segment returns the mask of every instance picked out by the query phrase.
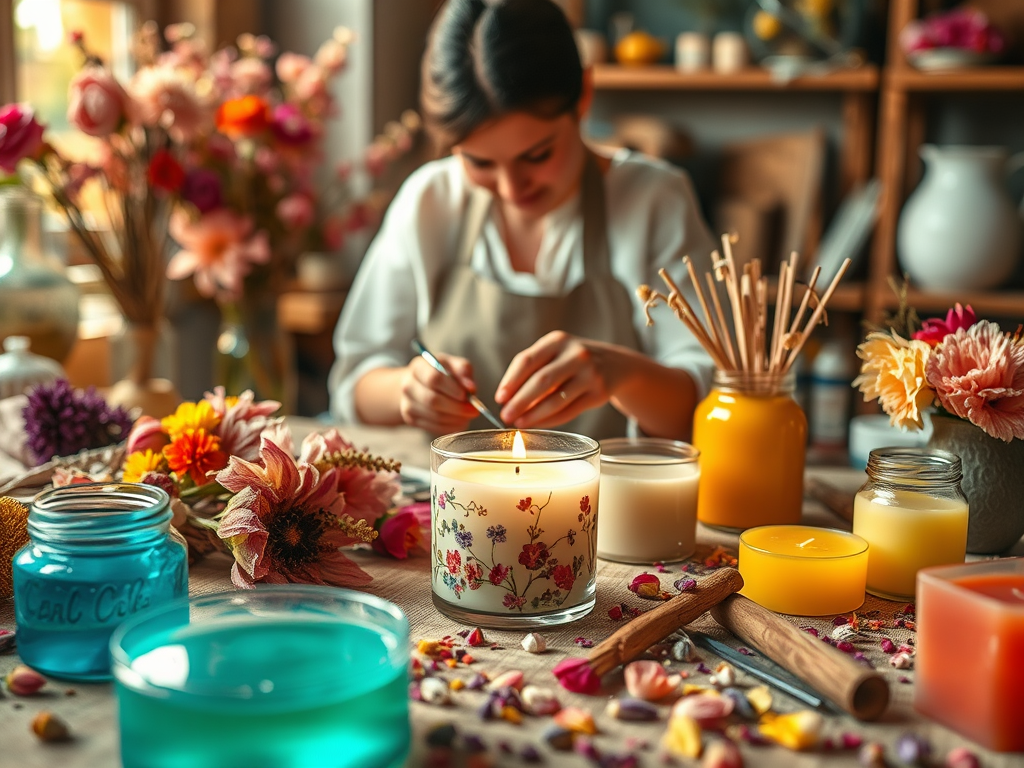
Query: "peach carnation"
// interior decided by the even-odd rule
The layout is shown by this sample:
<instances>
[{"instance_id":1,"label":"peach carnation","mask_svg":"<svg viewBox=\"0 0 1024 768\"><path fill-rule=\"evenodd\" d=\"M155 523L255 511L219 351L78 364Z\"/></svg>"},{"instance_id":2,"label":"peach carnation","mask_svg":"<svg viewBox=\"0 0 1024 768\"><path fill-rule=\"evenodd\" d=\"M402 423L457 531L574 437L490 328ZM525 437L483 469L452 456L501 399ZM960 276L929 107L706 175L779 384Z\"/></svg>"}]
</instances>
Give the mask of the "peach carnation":
<instances>
[{"instance_id":1,"label":"peach carnation","mask_svg":"<svg viewBox=\"0 0 1024 768\"><path fill-rule=\"evenodd\" d=\"M926 342L915 340L906 340L898 335L876 332L868 335L866 340L857 347L857 354L862 359L861 374L852 382L863 394L866 402L877 398L894 426L923 428L922 412L933 404L935 395L924 372L932 351Z\"/></svg>"},{"instance_id":2,"label":"peach carnation","mask_svg":"<svg viewBox=\"0 0 1024 768\"><path fill-rule=\"evenodd\" d=\"M942 407L959 417L970 421L991 436L1009 442L1013 439L1024 439L1024 346L1003 334L998 325L988 321L980 321L969 329L959 329L936 348L927 365L927 375Z\"/></svg>"}]
</instances>

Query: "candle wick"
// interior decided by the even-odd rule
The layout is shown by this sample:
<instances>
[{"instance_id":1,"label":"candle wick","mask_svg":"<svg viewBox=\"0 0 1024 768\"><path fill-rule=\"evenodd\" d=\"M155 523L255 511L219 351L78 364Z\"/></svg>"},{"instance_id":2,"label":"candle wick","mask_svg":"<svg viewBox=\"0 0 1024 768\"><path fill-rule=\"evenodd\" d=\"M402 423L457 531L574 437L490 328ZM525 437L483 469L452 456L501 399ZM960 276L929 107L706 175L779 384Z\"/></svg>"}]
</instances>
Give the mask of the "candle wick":
<instances>
[{"instance_id":1,"label":"candle wick","mask_svg":"<svg viewBox=\"0 0 1024 768\"><path fill-rule=\"evenodd\" d=\"M797 544L798 547L802 548L810 544L815 541L815 537L813 537L801 543Z\"/></svg>"},{"instance_id":2,"label":"candle wick","mask_svg":"<svg viewBox=\"0 0 1024 768\"><path fill-rule=\"evenodd\" d=\"M517 475L520 474L520 467L518 464L515 469L515 472Z\"/></svg>"}]
</instances>

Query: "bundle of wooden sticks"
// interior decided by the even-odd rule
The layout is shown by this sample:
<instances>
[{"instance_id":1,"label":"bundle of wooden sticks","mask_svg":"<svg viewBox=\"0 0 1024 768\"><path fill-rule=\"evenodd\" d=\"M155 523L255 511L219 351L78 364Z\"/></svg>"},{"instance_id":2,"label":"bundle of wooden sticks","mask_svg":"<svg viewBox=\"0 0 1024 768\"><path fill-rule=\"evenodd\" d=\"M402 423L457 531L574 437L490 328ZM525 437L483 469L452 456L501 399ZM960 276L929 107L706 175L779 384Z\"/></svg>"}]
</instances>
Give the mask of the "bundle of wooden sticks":
<instances>
[{"instance_id":1,"label":"bundle of wooden sticks","mask_svg":"<svg viewBox=\"0 0 1024 768\"><path fill-rule=\"evenodd\" d=\"M723 255L713 252L713 272L706 272L707 297L691 260L687 256L683 259L703 316L703 322L670 275L663 269L658 272L670 291L667 296L644 284L636 290L651 324L650 309L659 303L665 303L689 329L708 352L719 370L751 374L786 374L817 324L823 319L826 306L851 261L845 260L825 292L819 298L815 288L821 269L816 266L807 284L794 316L793 307L799 258L795 252L781 264L772 325L769 333L768 277L762 274L760 259L755 259L743 266L742 275L736 267L731 247L736 235L722 235ZM731 326L727 320L715 281L723 284L729 303ZM803 322L809 307L812 311L808 320Z\"/></svg>"}]
</instances>

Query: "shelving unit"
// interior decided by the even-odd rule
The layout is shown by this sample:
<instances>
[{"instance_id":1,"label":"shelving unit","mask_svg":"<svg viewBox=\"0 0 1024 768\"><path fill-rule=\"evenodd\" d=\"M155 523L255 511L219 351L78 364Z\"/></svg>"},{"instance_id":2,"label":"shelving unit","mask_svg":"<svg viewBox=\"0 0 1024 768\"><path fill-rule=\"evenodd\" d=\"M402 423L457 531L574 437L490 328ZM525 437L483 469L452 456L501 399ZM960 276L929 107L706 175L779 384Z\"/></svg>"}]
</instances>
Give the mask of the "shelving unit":
<instances>
[{"instance_id":1,"label":"shelving unit","mask_svg":"<svg viewBox=\"0 0 1024 768\"><path fill-rule=\"evenodd\" d=\"M887 63L881 74L879 134L875 173L883 185L880 214L872 245L864 310L868 321L878 322L885 311L896 305L896 298L888 284L888 278L897 274L896 233L899 215L908 194L918 182L921 168L917 153L925 138L927 98L942 93L987 92L1002 94L1009 92L1024 92L1024 67L988 66L969 69L929 72L919 71L911 67L898 44L899 31L918 15L919 0L892 0L889 10ZM1024 318L1024 292L1000 290L945 294L911 290L907 299L920 312L938 312L947 309L953 302L970 303L978 314Z\"/></svg>"}]
</instances>

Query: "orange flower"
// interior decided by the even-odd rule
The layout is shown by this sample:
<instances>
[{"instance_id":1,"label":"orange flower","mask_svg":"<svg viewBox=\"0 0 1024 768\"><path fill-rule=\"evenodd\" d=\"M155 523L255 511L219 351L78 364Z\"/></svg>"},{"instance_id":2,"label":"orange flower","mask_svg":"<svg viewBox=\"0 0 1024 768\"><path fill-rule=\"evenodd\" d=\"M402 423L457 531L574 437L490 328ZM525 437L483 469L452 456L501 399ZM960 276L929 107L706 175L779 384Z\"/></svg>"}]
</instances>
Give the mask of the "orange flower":
<instances>
[{"instance_id":1,"label":"orange flower","mask_svg":"<svg viewBox=\"0 0 1024 768\"><path fill-rule=\"evenodd\" d=\"M216 126L219 131L234 139L256 135L264 131L270 125L270 110L267 102L258 96L247 95L237 98L228 100L222 103L216 112Z\"/></svg>"},{"instance_id":2,"label":"orange flower","mask_svg":"<svg viewBox=\"0 0 1024 768\"><path fill-rule=\"evenodd\" d=\"M201 430L211 434L221 421L221 414L217 413L210 402L204 401L181 403L174 414L161 419L161 425L172 441L176 440L188 430Z\"/></svg>"},{"instance_id":3,"label":"orange flower","mask_svg":"<svg viewBox=\"0 0 1024 768\"><path fill-rule=\"evenodd\" d=\"M191 476L196 485L203 485L210 481L206 473L222 470L226 465L228 457L220 448L220 439L203 429L190 429L186 430L169 445L164 448L163 452L170 468L180 478L187 474Z\"/></svg>"},{"instance_id":4,"label":"orange flower","mask_svg":"<svg viewBox=\"0 0 1024 768\"><path fill-rule=\"evenodd\" d=\"M904 339L897 334L873 332L857 347L857 353L862 361L861 373L852 383L863 393L865 401L878 399L884 411L889 415L892 425L906 429L912 425L919 429L923 427L923 411L934 403L935 391L929 384L925 371L931 352L931 347L924 341Z\"/></svg>"}]
</instances>

